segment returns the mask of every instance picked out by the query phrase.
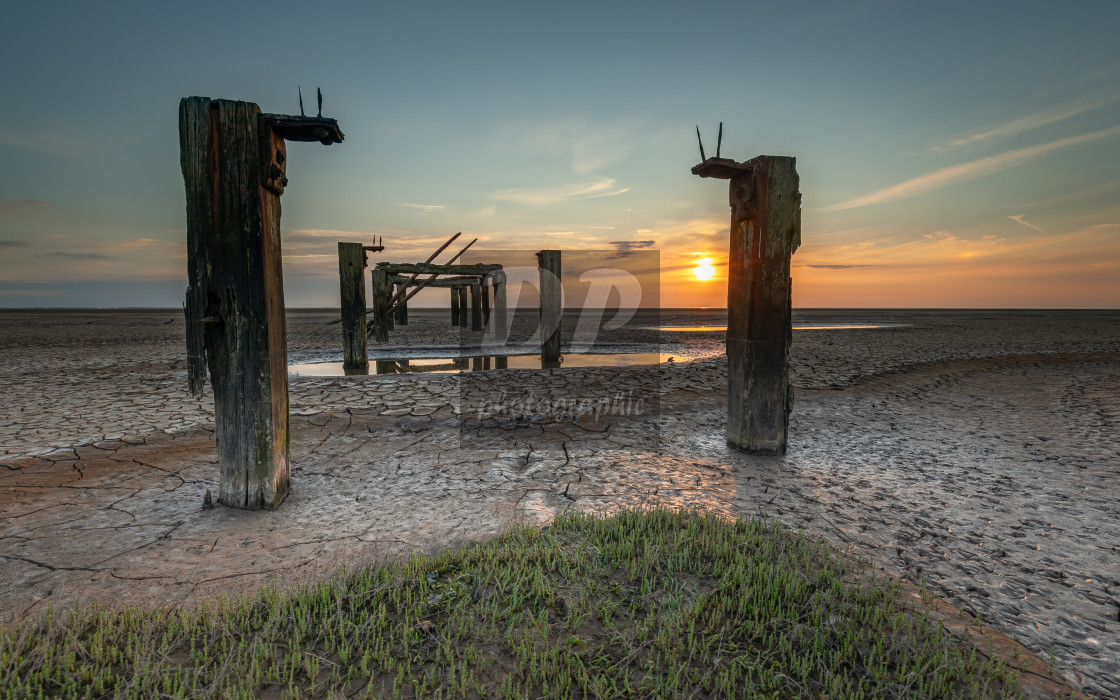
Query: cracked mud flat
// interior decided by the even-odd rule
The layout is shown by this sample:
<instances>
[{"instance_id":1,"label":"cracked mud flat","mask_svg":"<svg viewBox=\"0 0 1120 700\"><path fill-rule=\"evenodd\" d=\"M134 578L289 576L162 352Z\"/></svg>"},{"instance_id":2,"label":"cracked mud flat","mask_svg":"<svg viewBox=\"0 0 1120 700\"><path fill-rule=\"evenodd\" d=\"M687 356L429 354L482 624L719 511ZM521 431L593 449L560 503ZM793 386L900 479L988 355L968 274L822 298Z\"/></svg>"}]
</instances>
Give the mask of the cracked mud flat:
<instances>
[{"instance_id":1,"label":"cracked mud flat","mask_svg":"<svg viewBox=\"0 0 1120 700\"><path fill-rule=\"evenodd\" d=\"M787 457L760 458L729 451L723 442L725 369L718 359L650 368L499 372L470 375L465 389L454 374L292 379L293 492L277 512L202 510L204 490L217 491L211 403L185 394L182 317L176 312L0 313L0 616L20 619L49 605L182 603L221 593L243 593L265 582L295 583L379 557L485 539L519 522L546 523L569 508L610 512L625 506L655 503L703 508L727 515L774 517L870 559L893 575L920 582L1049 659L1080 689L1106 698L1120 694L1120 317L1116 312L798 312L794 321L909 323L879 330L795 331L793 377L798 388ZM516 410L477 415L475 393L574 398L645 396L660 410L657 424L646 416L586 413L576 421ZM322 325L330 314L295 313L288 320L291 355L334 352L339 327ZM701 358L719 355L721 333L663 333L664 351ZM414 323L393 342L435 343L447 332L442 315L415 314ZM719 315L693 312L676 320L717 325Z\"/></svg>"}]
</instances>

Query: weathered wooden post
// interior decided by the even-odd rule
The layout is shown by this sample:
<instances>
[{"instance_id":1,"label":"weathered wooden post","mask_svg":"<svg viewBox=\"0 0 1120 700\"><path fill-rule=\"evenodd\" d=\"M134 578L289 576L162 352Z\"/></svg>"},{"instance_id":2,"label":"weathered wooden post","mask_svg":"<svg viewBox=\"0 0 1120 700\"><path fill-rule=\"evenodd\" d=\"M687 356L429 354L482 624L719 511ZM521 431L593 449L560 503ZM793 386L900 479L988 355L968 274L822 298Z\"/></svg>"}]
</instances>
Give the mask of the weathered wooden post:
<instances>
[{"instance_id":1,"label":"weathered wooden post","mask_svg":"<svg viewBox=\"0 0 1120 700\"><path fill-rule=\"evenodd\" d=\"M469 284L471 308L470 311L472 331L479 331L483 330L483 317L482 286L479 279L476 279Z\"/></svg>"},{"instance_id":2,"label":"weathered wooden post","mask_svg":"<svg viewBox=\"0 0 1120 700\"><path fill-rule=\"evenodd\" d=\"M561 267L561 250L541 250L537 254L539 273L541 354L543 362L554 363L559 362L560 348L562 302Z\"/></svg>"},{"instance_id":3,"label":"weathered wooden post","mask_svg":"<svg viewBox=\"0 0 1120 700\"><path fill-rule=\"evenodd\" d=\"M288 386L280 234L280 196L287 184L285 140L339 143L344 138L334 119L265 114L253 103L196 97L183 98L179 111L181 163L186 192L188 269L187 310L188 365L190 388L200 394L208 367L214 394L216 433L220 470L218 501L225 506L249 509L276 508L290 488Z\"/></svg>"},{"instance_id":4,"label":"weathered wooden post","mask_svg":"<svg viewBox=\"0 0 1120 700\"><path fill-rule=\"evenodd\" d=\"M406 288L406 284L402 282L394 285L393 290L393 298L401 298L395 313L395 325L404 326L408 325L408 313L407 300L403 299Z\"/></svg>"},{"instance_id":5,"label":"weathered wooden post","mask_svg":"<svg viewBox=\"0 0 1120 700\"><path fill-rule=\"evenodd\" d=\"M465 285L460 285L455 290L458 296L458 302L460 309L459 323L457 324L461 327L467 327L468 312L467 290Z\"/></svg>"},{"instance_id":6,"label":"weathered wooden post","mask_svg":"<svg viewBox=\"0 0 1120 700\"><path fill-rule=\"evenodd\" d=\"M368 369L368 343L366 329L366 293L364 271L364 262L365 254L362 243L338 242L341 306L344 359L343 369Z\"/></svg>"},{"instance_id":7,"label":"weathered wooden post","mask_svg":"<svg viewBox=\"0 0 1120 700\"><path fill-rule=\"evenodd\" d=\"M506 275L504 271L499 271L492 274L491 278L494 289L494 323L495 339L499 342L504 342L508 337L506 284Z\"/></svg>"},{"instance_id":8,"label":"weathered wooden post","mask_svg":"<svg viewBox=\"0 0 1120 700\"><path fill-rule=\"evenodd\" d=\"M371 305L370 334L374 341L379 343L388 342L391 319L387 309L390 297L390 286L388 280L388 274L384 269L374 268L371 272Z\"/></svg>"},{"instance_id":9,"label":"weathered wooden post","mask_svg":"<svg viewBox=\"0 0 1120 700\"><path fill-rule=\"evenodd\" d=\"M490 285L487 281L486 277L479 278L480 286L480 292L482 311L482 322L483 326L489 323L490 314L491 310L489 292L490 294Z\"/></svg>"},{"instance_id":10,"label":"weathered wooden post","mask_svg":"<svg viewBox=\"0 0 1120 700\"><path fill-rule=\"evenodd\" d=\"M459 326L461 310L459 292L459 288L452 286L454 287L450 287L451 301L451 322L453 326Z\"/></svg>"},{"instance_id":11,"label":"weathered wooden post","mask_svg":"<svg viewBox=\"0 0 1120 700\"><path fill-rule=\"evenodd\" d=\"M728 326L726 348L728 363L728 408L727 441L730 446L757 454L785 454L787 444L788 419L793 403L793 389L789 379L789 347L792 340L790 257L800 244L800 192L794 157L762 155L743 163L717 157L718 153L691 169L696 176L730 180L729 196L731 212L728 282Z\"/></svg>"}]
</instances>

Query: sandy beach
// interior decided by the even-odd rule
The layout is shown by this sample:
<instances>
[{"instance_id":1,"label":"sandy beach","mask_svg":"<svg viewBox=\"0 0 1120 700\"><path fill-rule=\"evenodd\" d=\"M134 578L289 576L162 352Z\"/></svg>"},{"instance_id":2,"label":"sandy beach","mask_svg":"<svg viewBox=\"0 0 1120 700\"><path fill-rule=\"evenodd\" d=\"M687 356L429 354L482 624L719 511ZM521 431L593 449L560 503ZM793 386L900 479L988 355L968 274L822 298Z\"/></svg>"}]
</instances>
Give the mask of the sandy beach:
<instances>
[{"instance_id":1,"label":"sandy beach","mask_svg":"<svg viewBox=\"0 0 1120 700\"><path fill-rule=\"evenodd\" d=\"M668 311L632 337L619 332L610 343L674 356L663 365L328 377L291 377L293 492L277 512L202 509L205 491L218 492L212 401L186 393L184 325L180 311L0 311L0 617L21 620L51 605L186 603L216 594L245 592L267 582L296 583L380 557L485 539L521 522L544 524L570 509L606 512L643 504L697 507L726 515L776 518L871 561L889 574L927 586L947 601L1025 644L1088 695L1120 696L1120 311L794 311L795 329L791 372L796 394L787 456L758 458L729 450L724 443L726 378L721 330L652 330L658 326L721 326L723 311ZM288 317L289 364L341 360L341 331L330 311L294 311ZM443 312L415 310L386 346L370 348L375 357L396 358L422 346L434 357L460 339ZM569 413L539 410L542 397L562 398Z\"/></svg>"}]
</instances>

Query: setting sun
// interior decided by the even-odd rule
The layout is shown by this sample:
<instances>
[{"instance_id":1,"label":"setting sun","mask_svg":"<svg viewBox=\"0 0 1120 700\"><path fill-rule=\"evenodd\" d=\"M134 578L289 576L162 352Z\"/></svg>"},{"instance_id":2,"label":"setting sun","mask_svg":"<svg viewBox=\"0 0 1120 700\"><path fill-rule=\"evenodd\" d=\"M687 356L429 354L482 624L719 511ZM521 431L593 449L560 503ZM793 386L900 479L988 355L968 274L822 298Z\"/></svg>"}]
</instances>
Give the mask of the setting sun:
<instances>
[{"instance_id":1,"label":"setting sun","mask_svg":"<svg viewBox=\"0 0 1120 700\"><path fill-rule=\"evenodd\" d=\"M705 281L712 280L716 274L716 269L713 267L711 258L704 258L696 261L697 266L693 271L694 276L701 281Z\"/></svg>"}]
</instances>

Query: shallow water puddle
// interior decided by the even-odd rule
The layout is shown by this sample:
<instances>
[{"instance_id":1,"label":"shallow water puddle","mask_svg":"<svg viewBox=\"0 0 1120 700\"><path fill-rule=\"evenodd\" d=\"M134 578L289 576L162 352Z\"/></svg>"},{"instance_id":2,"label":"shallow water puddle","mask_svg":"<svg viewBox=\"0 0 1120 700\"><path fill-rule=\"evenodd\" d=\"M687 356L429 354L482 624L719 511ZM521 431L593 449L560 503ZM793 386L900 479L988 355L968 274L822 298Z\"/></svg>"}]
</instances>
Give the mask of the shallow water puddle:
<instances>
[{"instance_id":1,"label":"shallow water puddle","mask_svg":"<svg viewBox=\"0 0 1120 700\"><path fill-rule=\"evenodd\" d=\"M289 374L293 376L322 376L373 375L415 373L449 373L503 369L545 369L550 367L543 363L539 355L514 355L510 356L481 356L454 358L426 358L371 360L368 370L354 370L344 369L341 362L323 362L289 365ZM675 356L667 353L639 352L635 353L570 353L562 355L559 367L616 367L657 364L669 361Z\"/></svg>"},{"instance_id":2,"label":"shallow water puddle","mask_svg":"<svg viewBox=\"0 0 1120 700\"><path fill-rule=\"evenodd\" d=\"M852 329L877 329L895 327L899 324L824 324L804 325L794 324L792 330L829 330ZM727 325L720 326L657 326L656 330L671 332L704 332L727 331Z\"/></svg>"}]
</instances>

